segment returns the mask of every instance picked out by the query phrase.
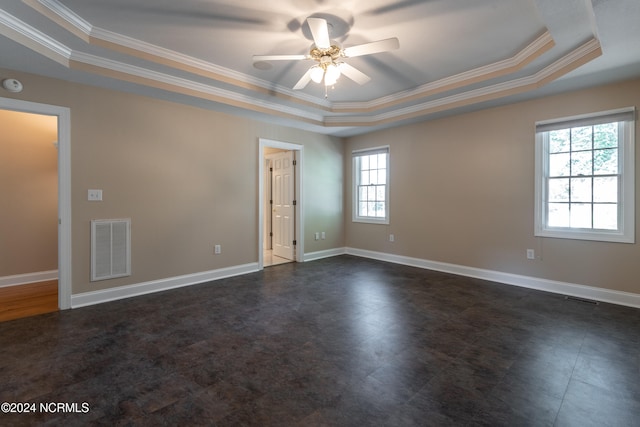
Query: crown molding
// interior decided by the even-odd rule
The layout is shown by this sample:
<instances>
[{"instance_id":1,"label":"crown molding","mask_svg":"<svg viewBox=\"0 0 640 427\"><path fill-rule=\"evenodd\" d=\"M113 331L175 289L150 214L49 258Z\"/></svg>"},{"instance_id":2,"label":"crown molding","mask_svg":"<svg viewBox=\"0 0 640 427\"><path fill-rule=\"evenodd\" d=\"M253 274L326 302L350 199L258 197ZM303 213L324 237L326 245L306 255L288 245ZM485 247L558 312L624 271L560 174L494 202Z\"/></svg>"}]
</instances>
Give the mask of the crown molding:
<instances>
[{"instance_id":1,"label":"crown molding","mask_svg":"<svg viewBox=\"0 0 640 427\"><path fill-rule=\"evenodd\" d=\"M601 55L602 51L599 41L593 38L532 75L423 102L424 98L519 71L553 47L555 42L547 30L512 57L405 91L371 101L350 103L333 103L279 86L274 87L268 82L239 73L196 58L93 26L56 0L22 0L27 4L89 44L128 54L134 57L211 79L212 83L201 83L187 77L180 77L74 50L8 13L0 9L0 33L21 44L67 67L154 88L257 112L296 120L322 127L352 127L380 125L409 119L532 90L558 78ZM213 81L244 89L247 94L215 86ZM273 102L252 95L261 94L276 97Z\"/></svg>"},{"instance_id":2,"label":"crown molding","mask_svg":"<svg viewBox=\"0 0 640 427\"><path fill-rule=\"evenodd\" d=\"M184 54L133 38L94 26L57 0L22 0L26 4L89 44L98 46L162 65L208 78L223 83L262 93L275 95L284 100L298 102L316 108L329 111L330 107L330 102L278 85L275 86L270 82L228 69Z\"/></svg>"},{"instance_id":3,"label":"crown molding","mask_svg":"<svg viewBox=\"0 0 640 427\"><path fill-rule=\"evenodd\" d=\"M88 43L148 61L209 79L221 83L227 84L259 93L272 95L284 101L297 103L326 111L330 111L330 101L320 101L315 97L279 85L219 66L215 64L132 38L97 27L93 27Z\"/></svg>"},{"instance_id":4,"label":"crown molding","mask_svg":"<svg viewBox=\"0 0 640 427\"><path fill-rule=\"evenodd\" d=\"M552 81L601 55L602 51L599 40L593 38L566 55L532 75L501 83L464 92L446 97L440 98L427 102L393 110L372 116L335 116L326 118L324 123L328 126L368 126L409 119L419 116L490 100L523 92L537 88Z\"/></svg>"},{"instance_id":5,"label":"crown molding","mask_svg":"<svg viewBox=\"0 0 640 427\"><path fill-rule=\"evenodd\" d=\"M413 89L396 93L389 96L366 102L334 103L332 112L369 112L389 108L399 104L430 96L447 91L513 73L520 70L537 58L555 46L555 42L547 29L539 36L525 48L512 57L455 75L431 82Z\"/></svg>"},{"instance_id":6,"label":"crown molding","mask_svg":"<svg viewBox=\"0 0 640 427\"><path fill-rule=\"evenodd\" d=\"M68 61L71 55L71 50L66 46L42 32L0 9L0 33L12 40L23 45L65 66L68 66Z\"/></svg>"},{"instance_id":7,"label":"crown molding","mask_svg":"<svg viewBox=\"0 0 640 427\"><path fill-rule=\"evenodd\" d=\"M70 64L70 68L82 70L89 70L110 77L118 74L123 80L190 96L194 96L230 105L240 106L253 111L274 113L321 125L323 121L323 116L306 111L280 104L258 99L236 92L151 70L81 52L72 52Z\"/></svg>"},{"instance_id":8,"label":"crown molding","mask_svg":"<svg viewBox=\"0 0 640 427\"><path fill-rule=\"evenodd\" d=\"M527 46L512 57L427 84L414 89L369 101L349 103L333 103L310 96L300 92L259 79L186 55L94 26L73 12L57 0L23 0L32 7L63 26L89 43L173 68L178 69L217 81L261 93L267 93L289 102L298 102L306 106L333 113L369 113L390 108L400 104L414 101L448 91L509 74L519 70L552 48L556 44L547 29Z\"/></svg>"},{"instance_id":9,"label":"crown molding","mask_svg":"<svg viewBox=\"0 0 640 427\"><path fill-rule=\"evenodd\" d=\"M93 26L74 12L56 0L22 0L24 4L28 5L32 8L78 37L87 42Z\"/></svg>"}]
</instances>

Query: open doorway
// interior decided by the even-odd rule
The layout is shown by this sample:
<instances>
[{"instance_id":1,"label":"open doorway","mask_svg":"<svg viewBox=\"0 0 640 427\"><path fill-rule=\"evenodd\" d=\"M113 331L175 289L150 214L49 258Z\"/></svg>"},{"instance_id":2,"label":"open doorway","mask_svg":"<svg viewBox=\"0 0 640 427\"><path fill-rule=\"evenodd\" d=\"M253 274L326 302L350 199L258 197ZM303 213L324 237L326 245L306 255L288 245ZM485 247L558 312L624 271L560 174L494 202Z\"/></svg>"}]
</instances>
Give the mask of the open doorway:
<instances>
[{"instance_id":1,"label":"open doorway","mask_svg":"<svg viewBox=\"0 0 640 427\"><path fill-rule=\"evenodd\" d=\"M0 110L0 150L4 153L0 157L0 194L4 206L0 213L0 260L0 276L2 280L0 287L0 322L58 310L58 172L57 145L58 131L57 117L9 110Z\"/></svg>"},{"instance_id":2,"label":"open doorway","mask_svg":"<svg viewBox=\"0 0 640 427\"><path fill-rule=\"evenodd\" d=\"M14 224L10 239L3 239L3 247L0 251L8 251L0 271L0 290L8 300L3 305L7 316L17 318L70 307L71 303L70 160L70 114L67 108L4 98L0 98L0 114L5 123L4 130L12 129L12 137L5 131L0 142L4 147L6 166L15 162L11 167L3 168L3 173L12 175L4 178L3 196L11 200L12 209L3 209L3 216L13 216L2 219Z\"/></svg>"},{"instance_id":3,"label":"open doorway","mask_svg":"<svg viewBox=\"0 0 640 427\"><path fill-rule=\"evenodd\" d=\"M264 139L260 139L259 158L259 175L260 179L259 192L259 238L258 247L260 268L267 266L298 261L302 259L303 249L301 203L301 185L302 154L303 146L299 145Z\"/></svg>"}]
</instances>

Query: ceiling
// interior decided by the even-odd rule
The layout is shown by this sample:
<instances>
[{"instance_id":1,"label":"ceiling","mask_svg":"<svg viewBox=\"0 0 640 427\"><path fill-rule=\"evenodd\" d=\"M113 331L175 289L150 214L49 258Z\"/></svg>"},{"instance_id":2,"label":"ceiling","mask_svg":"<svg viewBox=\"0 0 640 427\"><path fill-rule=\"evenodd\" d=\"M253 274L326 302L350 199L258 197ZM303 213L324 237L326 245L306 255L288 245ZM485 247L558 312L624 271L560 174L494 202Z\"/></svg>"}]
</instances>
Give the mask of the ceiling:
<instances>
[{"instance_id":1,"label":"ceiling","mask_svg":"<svg viewBox=\"0 0 640 427\"><path fill-rule=\"evenodd\" d=\"M251 0L17 0L3 3L0 10L0 67L161 98L338 136L352 135L392 126L640 76L640 1L634 0L274 0L262 2ZM324 85L311 82L302 90L291 89L312 64L313 60L253 62L252 55L308 54L312 41L305 19L311 16L325 18L330 25L330 37L347 47L397 36L400 49L343 60L372 78L362 86L344 76L325 94Z\"/></svg>"}]
</instances>

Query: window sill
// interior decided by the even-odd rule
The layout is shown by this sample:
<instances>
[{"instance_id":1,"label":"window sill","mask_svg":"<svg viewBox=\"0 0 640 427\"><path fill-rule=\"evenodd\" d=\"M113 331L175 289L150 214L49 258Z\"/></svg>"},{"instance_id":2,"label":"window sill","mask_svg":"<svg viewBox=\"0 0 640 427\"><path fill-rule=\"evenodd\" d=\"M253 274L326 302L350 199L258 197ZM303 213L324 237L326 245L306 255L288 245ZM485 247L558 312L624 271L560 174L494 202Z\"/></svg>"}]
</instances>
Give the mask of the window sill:
<instances>
[{"instance_id":1,"label":"window sill","mask_svg":"<svg viewBox=\"0 0 640 427\"><path fill-rule=\"evenodd\" d=\"M389 224L389 220L387 218L383 219L363 218L352 218L352 222L357 223L379 224L383 225L387 225Z\"/></svg>"},{"instance_id":2,"label":"window sill","mask_svg":"<svg viewBox=\"0 0 640 427\"><path fill-rule=\"evenodd\" d=\"M604 231L600 232L579 231L568 229L560 229L545 229L536 231L534 235L537 237L545 237L565 239L594 241L620 243L626 243L631 244L635 243L635 236L633 235L629 236L622 233L613 231L609 232Z\"/></svg>"}]
</instances>

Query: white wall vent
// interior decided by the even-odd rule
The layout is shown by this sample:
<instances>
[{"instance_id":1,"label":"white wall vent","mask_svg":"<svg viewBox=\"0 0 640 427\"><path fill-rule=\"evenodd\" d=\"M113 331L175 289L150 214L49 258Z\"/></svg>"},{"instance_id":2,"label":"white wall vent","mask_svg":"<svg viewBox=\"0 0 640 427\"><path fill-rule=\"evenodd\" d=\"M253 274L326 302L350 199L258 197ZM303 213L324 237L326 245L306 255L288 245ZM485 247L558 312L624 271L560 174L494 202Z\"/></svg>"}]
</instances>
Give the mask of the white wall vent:
<instances>
[{"instance_id":1,"label":"white wall vent","mask_svg":"<svg viewBox=\"0 0 640 427\"><path fill-rule=\"evenodd\" d=\"M131 264L130 257L131 253L130 244L130 219L117 219L113 220L91 220L91 281L96 281L131 275Z\"/></svg>"}]
</instances>

